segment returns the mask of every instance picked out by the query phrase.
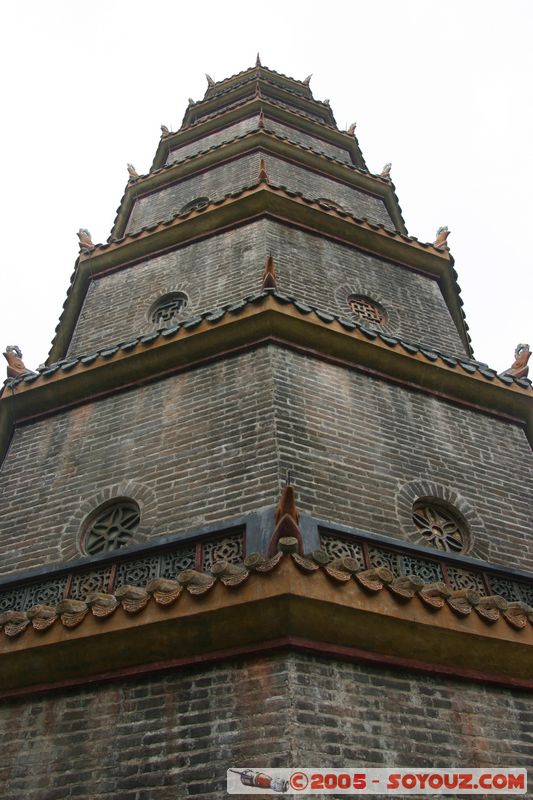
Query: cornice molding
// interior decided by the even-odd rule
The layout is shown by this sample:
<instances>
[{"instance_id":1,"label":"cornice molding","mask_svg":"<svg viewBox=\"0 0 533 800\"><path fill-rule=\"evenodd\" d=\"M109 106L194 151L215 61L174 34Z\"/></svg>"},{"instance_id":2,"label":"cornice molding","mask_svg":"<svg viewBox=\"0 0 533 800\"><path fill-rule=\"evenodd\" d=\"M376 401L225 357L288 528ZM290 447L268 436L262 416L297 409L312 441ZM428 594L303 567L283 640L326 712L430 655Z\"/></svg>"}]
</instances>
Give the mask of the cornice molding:
<instances>
[{"instance_id":1,"label":"cornice molding","mask_svg":"<svg viewBox=\"0 0 533 800\"><path fill-rule=\"evenodd\" d=\"M530 385L523 386L513 381L509 384L466 363L451 367L444 358L435 353L414 352L412 347L365 329L295 303L272 292L266 292L247 302L241 302L226 311L218 310L204 318L199 317L161 332L155 332L80 360L67 361L56 365L37 376L24 379L5 389L0 401L0 462L7 451L14 426L151 381L160 379L251 348L271 343L295 349L311 357L321 359L417 390L432 394L444 400L501 418L524 427L529 440L533 445L533 395Z\"/></svg>"},{"instance_id":2,"label":"cornice molding","mask_svg":"<svg viewBox=\"0 0 533 800\"><path fill-rule=\"evenodd\" d=\"M88 603L66 600L56 610L38 606L32 619L43 621L35 631L24 616L1 621L8 629L0 639L0 696L9 697L71 685L223 658L285 645L375 663L396 664L404 667L528 689L533 689L533 624L526 618L532 611L522 604L496 604L496 598L481 599L468 592L451 597L449 606L435 588L406 578L394 580L392 573L381 568L355 574L349 558L321 569L309 557L279 554L268 562L258 560L255 572L228 572L221 562L220 579L189 571L178 576L178 581L166 581L147 588L125 587L115 595L98 595Z\"/></svg>"}]
</instances>

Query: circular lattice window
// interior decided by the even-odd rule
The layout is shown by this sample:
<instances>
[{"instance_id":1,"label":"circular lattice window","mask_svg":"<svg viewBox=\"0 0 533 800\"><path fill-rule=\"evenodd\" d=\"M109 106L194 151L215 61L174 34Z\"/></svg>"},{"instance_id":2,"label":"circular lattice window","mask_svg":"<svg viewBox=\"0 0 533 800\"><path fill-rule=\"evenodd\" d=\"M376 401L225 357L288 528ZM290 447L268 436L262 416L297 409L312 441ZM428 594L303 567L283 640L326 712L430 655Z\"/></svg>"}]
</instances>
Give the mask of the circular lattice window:
<instances>
[{"instance_id":1,"label":"circular lattice window","mask_svg":"<svg viewBox=\"0 0 533 800\"><path fill-rule=\"evenodd\" d=\"M166 295L158 299L151 309L149 314L151 322L161 327L167 326L186 308L188 300L186 295L181 292L175 292Z\"/></svg>"},{"instance_id":2,"label":"circular lattice window","mask_svg":"<svg viewBox=\"0 0 533 800\"><path fill-rule=\"evenodd\" d=\"M82 535L82 545L85 552L90 555L95 555L115 550L128 545L132 539L139 525L140 519L140 509L135 501L125 498L120 498L99 508L88 519Z\"/></svg>"},{"instance_id":3,"label":"circular lattice window","mask_svg":"<svg viewBox=\"0 0 533 800\"><path fill-rule=\"evenodd\" d=\"M413 506L412 518L417 532L427 544L440 550L450 552L462 552L466 550L468 542L468 530L465 522L458 512L439 503L431 498L424 498L417 501Z\"/></svg>"},{"instance_id":4,"label":"circular lattice window","mask_svg":"<svg viewBox=\"0 0 533 800\"><path fill-rule=\"evenodd\" d=\"M339 211L345 213L345 210L342 205L330 199L326 198L318 198L316 202L327 208L329 210Z\"/></svg>"},{"instance_id":5,"label":"circular lattice window","mask_svg":"<svg viewBox=\"0 0 533 800\"><path fill-rule=\"evenodd\" d=\"M210 201L208 197L199 197L190 201L183 206L180 210L179 214L191 213L189 212L200 210L208 206Z\"/></svg>"},{"instance_id":6,"label":"circular lattice window","mask_svg":"<svg viewBox=\"0 0 533 800\"><path fill-rule=\"evenodd\" d=\"M348 297L348 304L352 313L362 321L381 325L387 323L387 317L385 311L380 305L364 295L353 294Z\"/></svg>"}]
</instances>

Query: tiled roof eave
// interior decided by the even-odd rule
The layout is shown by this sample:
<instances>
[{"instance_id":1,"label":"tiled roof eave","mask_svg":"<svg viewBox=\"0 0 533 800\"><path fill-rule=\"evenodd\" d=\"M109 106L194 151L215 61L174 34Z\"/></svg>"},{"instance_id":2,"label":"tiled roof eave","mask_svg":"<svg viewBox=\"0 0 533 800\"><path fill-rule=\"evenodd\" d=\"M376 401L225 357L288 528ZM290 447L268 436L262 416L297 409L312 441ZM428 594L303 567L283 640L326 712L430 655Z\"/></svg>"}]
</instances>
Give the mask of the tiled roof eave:
<instances>
[{"instance_id":1,"label":"tiled roof eave","mask_svg":"<svg viewBox=\"0 0 533 800\"><path fill-rule=\"evenodd\" d=\"M274 291L270 290L227 307L212 311L167 329L147 333L87 355L69 358L48 367L37 375L21 379L6 387L0 401L0 460L8 448L13 424L79 403L92 401L135 384L141 376L146 380L157 380L217 358L269 342L277 342L283 346L402 385L408 388L430 393L442 399L502 418L524 427L533 444L533 392L529 382L501 378L488 369L416 346L317 309L313 309Z\"/></svg>"},{"instance_id":2,"label":"tiled roof eave","mask_svg":"<svg viewBox=\"0 0 533 800\"><path fill-rule=\"evenodd\" d=\"M351 566L318 565L308 556L280 554L268 560L256 560L257 568L245 568L236 575L218 578L200 573L179 574L176 579L141 587L124 586L113 595L93 595L90 601L63 601L58 607L38 606L30 614L2 615L0 622L0 683L4 697L122 674L133 668L135 673L230 657L236 654L288 646L388 664L531 689L533 685L533 609L523 604L511 604L498 597L481 600L472 592L462 602L456 613L449 597L438 604L422 580L411 584L409 577L396 579L387 569L350 571ZM486 614L485 609L491 604L496 613Z\"/></svg>"}]
</instances>

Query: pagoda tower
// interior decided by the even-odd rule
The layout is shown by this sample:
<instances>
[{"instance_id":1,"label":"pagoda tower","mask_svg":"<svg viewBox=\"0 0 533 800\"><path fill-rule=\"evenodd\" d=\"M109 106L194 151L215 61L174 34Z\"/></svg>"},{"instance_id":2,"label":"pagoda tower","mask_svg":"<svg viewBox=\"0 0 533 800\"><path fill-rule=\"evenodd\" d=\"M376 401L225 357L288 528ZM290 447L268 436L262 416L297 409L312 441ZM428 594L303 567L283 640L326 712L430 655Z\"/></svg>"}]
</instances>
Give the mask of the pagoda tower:
<instances>
[{"instance_id":1,"label":"pagoda tower","mask_svg":"<svg viewBox=\"0 0 533 800\"><path fill-rule=\"evenodd\" d=\"M128 164L129 178L107 243L93 243L89 230L79 229L80 250L47 362L36 373L25 368L19 348L7 347L8 373L0 401L0 750L3 800L219 798L225 796L229 767L526 767L533 760L533 458L533 392L527 376L528 345L519 345L514 366L501 375L474 359L445 227L430 244L407 233L388 164L379 175L369 172L354 132L338 130L329 102L314 99L309 84L257 65L222 81L209 80L203 100L189 103L179 131L163 129L150 172L141 176Z\"/></svg>"}]
</instances>

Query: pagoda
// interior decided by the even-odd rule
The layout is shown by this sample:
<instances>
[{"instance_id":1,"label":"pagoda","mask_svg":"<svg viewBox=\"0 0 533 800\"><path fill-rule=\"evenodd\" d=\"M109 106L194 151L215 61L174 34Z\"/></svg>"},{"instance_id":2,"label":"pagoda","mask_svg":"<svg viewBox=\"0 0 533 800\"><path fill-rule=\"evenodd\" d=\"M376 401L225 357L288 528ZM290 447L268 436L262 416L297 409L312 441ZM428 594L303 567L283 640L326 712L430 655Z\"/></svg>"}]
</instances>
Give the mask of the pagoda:
<instances>
[{"instance_id":1,"label":"pagoda","mask_svg":"<svg viewBox=\"0 0 533 800\"><path fill-rule=\"evenodd\" d=\"M204 99L189 102L179 131L163 127L150 172L140 175L132 164L108 242L98 244L80 227L80 249L47 362L35 372L26 368L18 345L7 346L8 374L0 400L0 697L2 798L113 798L128 800L226 796L226 769L233 767L527 767L533 760L533 458L533 391L527 376L528 345L518 345L515 365L501 375L474 358L445 226L429 244L408 234L388 165L375 175L366 166L354 129L339 130L328 101L315 100L309 84L263 67L258 56L255 66L222 81L208 77Z\"/></svg>"}]
</instances>

